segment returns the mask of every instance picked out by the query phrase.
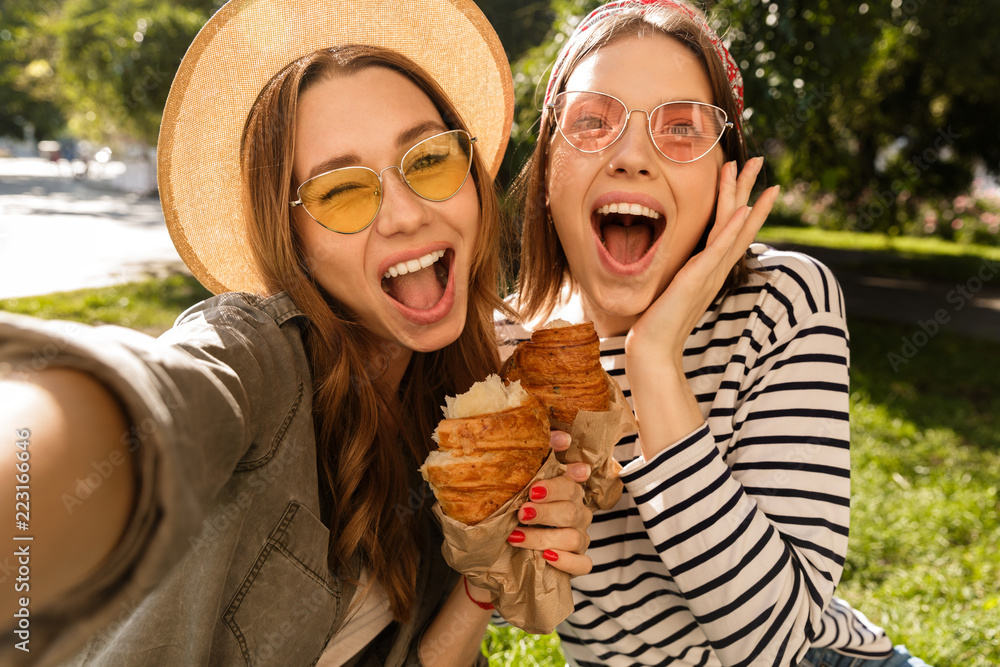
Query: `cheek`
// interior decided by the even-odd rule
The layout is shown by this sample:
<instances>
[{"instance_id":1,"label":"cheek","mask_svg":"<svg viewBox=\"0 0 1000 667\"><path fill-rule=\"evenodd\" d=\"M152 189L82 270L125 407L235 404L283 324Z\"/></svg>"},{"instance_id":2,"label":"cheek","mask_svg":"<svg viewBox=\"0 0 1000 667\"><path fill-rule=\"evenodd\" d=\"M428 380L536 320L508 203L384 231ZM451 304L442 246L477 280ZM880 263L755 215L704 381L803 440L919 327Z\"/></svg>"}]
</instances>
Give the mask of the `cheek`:
<instances>
[{"instance_id":1,"label":"cheek","mask_svg":"<svg viewBox=\"0 0 1000 667\"><path fill-rule=\"evenodd\" d=\"M574 183L579 182L578 165L574 164L573 155L567 151L566 147L554 141L549 151L546 167L546 186L545 195L547 200L545 204L551 209L555 207L566 208L575 194L573 188Z\"/></svg>"}]
</instances>

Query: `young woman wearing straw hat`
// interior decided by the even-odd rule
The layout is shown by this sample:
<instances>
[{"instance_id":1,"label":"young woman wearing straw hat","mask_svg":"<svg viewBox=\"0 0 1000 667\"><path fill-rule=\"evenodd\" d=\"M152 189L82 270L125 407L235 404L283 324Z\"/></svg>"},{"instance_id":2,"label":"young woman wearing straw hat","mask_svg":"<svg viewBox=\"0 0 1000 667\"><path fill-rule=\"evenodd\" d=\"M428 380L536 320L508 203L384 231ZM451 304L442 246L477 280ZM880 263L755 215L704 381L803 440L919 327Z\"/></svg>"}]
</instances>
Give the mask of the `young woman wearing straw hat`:
<instances>
[{"instance_id":1,"label":"young woman wearing straw hat","mask_svg":"<svg viewBox=\"0 0 1000 667\"><path fill-rule=\"evenodd\" d=\"M429 511L431 497L417 473L445 395L459 393L499 366L491 320L496 298L498 217L492 181L507 139L512 114L510 73L498 40L478 9L467 1L233 0L202 29L180 66L165 110L159 145L159 183L167 223L178 250L194 274L218 296L188 310L159 341L123 330L0 316L0 357L6 377L0 388L0 427L31 454L23 482L33 500L30 607L4 595L4 617L29 608L30 654L4 643L0 662L115 664L393 665L474 663L490 612L485 592L470 587L442 561L440 532ZM532 548L548 550L551 566L579 575L591 566L583 551L589 518L579 485L589 471L571 469L566 476L544 481L547 527L525 527ZM19 466L7 445L2 460Z\"/></svg>"},{"instance_id":2,"label":"young woman wearing straw hat","mask_svg":"<svg viewBox=\"0 0 1000 667\"><path fill-rule=\"evenodd\" d=\"M747 203L762 160L748 160L742 125L743 88L738 66L702 13L685 0L629 0L604 4L580 23L556 61L547 90L538 145L523 174L525 209L518 302L530 317L593 321L602 340L602 362L632 403L640 431L616 446L626 491L616 508L595 514L590 532L593 573L573 579L575 611L559 629L565 651L579 665L923 665L833 594L845 563L849 518L848 338L840 289L830 271L810 258L750 244L775 200L777 188L765 190L751 209ZM526 335L510 326L506 334L516 339Z\"/></svg>"}]
</instances>

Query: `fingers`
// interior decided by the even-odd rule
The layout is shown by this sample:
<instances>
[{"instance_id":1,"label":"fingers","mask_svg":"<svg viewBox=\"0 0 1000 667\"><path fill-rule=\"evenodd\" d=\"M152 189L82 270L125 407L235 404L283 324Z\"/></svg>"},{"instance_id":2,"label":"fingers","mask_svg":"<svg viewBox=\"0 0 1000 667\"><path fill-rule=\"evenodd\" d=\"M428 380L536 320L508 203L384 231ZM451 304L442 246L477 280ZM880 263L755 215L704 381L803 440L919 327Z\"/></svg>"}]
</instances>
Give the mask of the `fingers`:
<instances>
[{"instance_id":1,"label":"fingers","mask_svg":"<svg viewBox=\"0 0 1000 667\"><path fill-rule=\"evenodd\" d=\"M550 445L554 451L560 452L565 451L571 446L572 439L569 433L563 431L553 430L550 433Z\"/></svg>"},{"instance_id":2,"label":"fingers","mask_svg":"<svg viewBox=\"0 0 1000 667\"><path fill-rule=\"evenodd\" d=\"M583 490L579 483L589 478L590 474L590 466L584 463L572 463L567 466L566 475L538 481L529 489L529 501L536 504L560 502L560 501L581 502L583 497Z\"/></svg>"},{"instance_id":3,"label":"fingers","mask_svg":"<svg viewBox=\"0 0 1000 667\"><path fill-rule=\"evenodd\" d=\"M763 165L763 157L756 157L747 161L735 184L735 205L739 206L747 203L754 185Z\"/></svg>"},{"instance_id":4,"label":"fingers","mask_svg":"<svg viewBox=\"0 0 1000 667\"><path fill-rule=\"evenodd\" d=\"M721 232L721 228L729 222L740 208L748 203L751 192L763 165L763 157L755 157L746 162L742 172L737 175L738 168L735 161L727 162L721 170L719 192L716 214L716 222L709 236L709 243L712 243Z\"/></svg>"},{"instance_id":5,"label":"fingers","mask_svg":"<svg viewBox=\"0 0 1000 667\"><path fill-rule=\"evenodd\" d=\"M723 223L728 222L734 214L737 207L736 198L737 165L734 160L723 165L720 175L719 193L717 203L716 222L709 237L710 244L718 234Z\"/></svg>"},{"instance_id":6,"label":"fingers","mask_svg":"<svg viewBox=\"0 0 1000 667\"><path fill-rule=\"evenodd\" d=\"M763 192L753 207L742 206L736 210L727 223L718 233L715 243L718 249L724 254L727 267L736 261L750 245L769 215L780 191L780 186L773 186Z\"/></svg>"},{"instance_id":7,"label":"fingers","mask_svg":"<svg viewBox=\"0 0 1000 667\"><path fill-rule=\"evenodd\" d=\"M546 560L552 566L576 576L590 572L592 565L591 559L585 555L590 542L587 532L564 528L539 528L523 527L514 531L508 539L509 543L515 547L532 550Z\"/></svg>"},{"instance_id":8,"label":"fingers","mask_svg":"<svg viewBox=\"0 0 1000 667\"><path fill-rule=\"evenodd\" d=\"M518 511L518 519L522 524L580 529L585 530L590 524L592 520L592 511L584 505L581 491L580 498L573 501L563 501L546 503L536 502L525 502Z\"/></svg>"}]
</instances>

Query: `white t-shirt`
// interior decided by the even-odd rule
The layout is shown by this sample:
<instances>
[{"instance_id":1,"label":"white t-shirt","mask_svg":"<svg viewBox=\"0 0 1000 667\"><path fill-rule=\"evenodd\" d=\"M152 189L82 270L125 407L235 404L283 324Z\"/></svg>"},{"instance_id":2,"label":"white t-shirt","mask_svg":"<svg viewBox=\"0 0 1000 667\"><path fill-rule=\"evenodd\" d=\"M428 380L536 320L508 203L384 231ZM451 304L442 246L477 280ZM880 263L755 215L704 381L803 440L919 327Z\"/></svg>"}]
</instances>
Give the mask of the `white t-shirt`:
<instances>
[{"instance_id":1,"label":"white t-shirt","mask_svg":"<svg viewBox=\"0 0 1000 667\"><path fill-rule=\"evenodd\" d=\"M343 626L331 639L315 667L340 667L348 662L363 649L393 620L387 596L383 587L376 581L359 608L346 621ZM362 571L354 598L358 596L368 583L367 572Z\"/></svg>"}]
</instances>

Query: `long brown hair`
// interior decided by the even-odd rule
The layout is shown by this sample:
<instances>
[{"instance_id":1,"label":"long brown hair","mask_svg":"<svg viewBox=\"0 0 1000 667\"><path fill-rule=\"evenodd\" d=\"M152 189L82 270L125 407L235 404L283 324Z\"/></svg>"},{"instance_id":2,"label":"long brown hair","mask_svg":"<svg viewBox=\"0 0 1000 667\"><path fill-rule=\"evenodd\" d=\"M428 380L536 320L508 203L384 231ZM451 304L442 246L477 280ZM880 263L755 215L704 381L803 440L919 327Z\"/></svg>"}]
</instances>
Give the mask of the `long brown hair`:
<instances>
[{"instance_id":1,"label":"long brown hair","mask_svg":"<svg viewBox=\"0 0 1000 667\"><path fill-rule=\"evenodd\" d=\"M668 6L638 5L634 8L623 8L590 28L579 38L557 74L552 90L553 95L563 91L570 75L589 54L616 41L638 37L649 31L675 39L689 48L703 64L711 86L714 104L722 108L734 123L734 129L726 132L721 141L726 161L735 160L741 170L749 156L738 109L726 71L710 39L691 17ZM556 304L565 281L572 281L567 259L549 215L546 199L546 175L550 145L555 133L555 119L549 109L543 109L536 147L516 180L513 190L522 211L521 260L518 278L518 305L524 318L547 317ZM751 272L745 256L737 262L722 288L722 293L745 283ZM714 209L709 224L694 252L703 249L715 216Z\"/></svg>"},{"instance_id":2,"label":"long brown hair","mask_svg":"<svg viewBox=\"0 0 1000 667\"><path fill-rule=\"evenodd\" d=\"M446 348L430 353L414 353L398 393L381 378L387 364L402 349L378 339L315 282L307 270L306 252L291 223L289 201L293 200L293 157L295 117L298 98L310 85L334 74L354 73L369 67L383 67L405 75L430 97L449 129L467 129L444 92L412 61L394 52L374 47L350 45L322 50L300 58L276 75L260 94L244 128L241 161L248 232L254 256L270 290L287 292L310 321L304 339L313 374L314 412L321 506L331 534L328 561L332 571L344 573L359 559L371 581L380 583L387 593L395 620L406 621L414 603L420 539L414 513L420 511L423 485L413 473L429 452L430 438L445 395L459 393L499 367L492 316L495 309L505 309L497 294L499 264L496 250L500 231L499 206L492 179L475 150L471 174L478 191L481 218L478 241L471 264L467 321L460 337Z\"/></svg>"}]
</instances>

